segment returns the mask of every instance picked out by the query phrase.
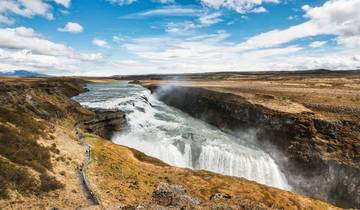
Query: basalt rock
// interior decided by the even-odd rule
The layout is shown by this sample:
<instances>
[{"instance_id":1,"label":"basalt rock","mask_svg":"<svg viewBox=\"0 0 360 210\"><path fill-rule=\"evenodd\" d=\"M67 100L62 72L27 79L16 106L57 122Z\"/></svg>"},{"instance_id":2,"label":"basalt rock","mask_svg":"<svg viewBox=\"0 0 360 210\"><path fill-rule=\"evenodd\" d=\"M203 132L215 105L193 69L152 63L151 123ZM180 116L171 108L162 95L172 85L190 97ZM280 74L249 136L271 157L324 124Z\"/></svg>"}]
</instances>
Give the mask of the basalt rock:
<instances>
[{"instance_id":1,"label":"basalt rock","mask_svg":"<svg viewBox=\"0 0 360 210\"><path fill-rule=\"evenodd\" d=\"M111 139L114 132L116 132L123 131L126 127L126 118L125 113L119 110L115 109L91 109L95 114L92 120L83 123L83 125L88 132L93 133L102 137L106 139Z\"/></svg>"},{"instance_id":2,"label":"basalt rock","mask_svg":"<svg viewBox=\"0 0 360 210\"><path fill-rule=\"evenodd\" d=\"M150 86L149 89L156 94L160 100L189 114L194 117L201 119L233 135L238 135L251 130L255 130L257 142L262 148L270 153L284 172L290 184L299 192L329 201L345 208L355 207L360 209L360 126L358 122L340 120L328 121L318 118L312 113L290 113L273 110L260 105L251 103L242 97L228 93L222 93L201 88L175 86L168 90L164 91L156 86Z\"/></svg>"}]
</instances>

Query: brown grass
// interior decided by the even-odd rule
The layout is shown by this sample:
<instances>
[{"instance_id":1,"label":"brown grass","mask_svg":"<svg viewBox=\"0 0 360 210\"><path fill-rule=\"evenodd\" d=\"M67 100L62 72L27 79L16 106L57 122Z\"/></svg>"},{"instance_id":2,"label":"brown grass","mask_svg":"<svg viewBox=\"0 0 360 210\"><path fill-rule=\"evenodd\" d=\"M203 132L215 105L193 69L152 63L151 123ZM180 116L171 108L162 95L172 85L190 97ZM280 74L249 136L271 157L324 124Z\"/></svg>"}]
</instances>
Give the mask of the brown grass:
<instances>
[{"instance_id":1,"label":"brown grass","mask_svg":"<svg viewBox=\"0 0 360 210\"><path fill-rule=\"evenodd\" d=\"M92 145L92 154L94 161L90 166L88 171L90 180L95 190L100 196L104 204L110 206L118 204L131 205L142 203L149 203L151 200L151 194L160 182L167 182L184 186L192 196L202 200L203 208L207 209L222 203L228 206L235 206L241 203L254 202L268 207L288 209L336 209L336 208L324 202L307 197L297 195L293 193L262 185L245 179L221 175L206 171L196 171L168 166L150 158L151 161L143 154L122 146L116 145L111 142L92 135L87 135L87 141ZM227 201L220 201L216 204L209 199L216 192L224 193L231 195L231 199Z\"/></svg>"}]
</instances>

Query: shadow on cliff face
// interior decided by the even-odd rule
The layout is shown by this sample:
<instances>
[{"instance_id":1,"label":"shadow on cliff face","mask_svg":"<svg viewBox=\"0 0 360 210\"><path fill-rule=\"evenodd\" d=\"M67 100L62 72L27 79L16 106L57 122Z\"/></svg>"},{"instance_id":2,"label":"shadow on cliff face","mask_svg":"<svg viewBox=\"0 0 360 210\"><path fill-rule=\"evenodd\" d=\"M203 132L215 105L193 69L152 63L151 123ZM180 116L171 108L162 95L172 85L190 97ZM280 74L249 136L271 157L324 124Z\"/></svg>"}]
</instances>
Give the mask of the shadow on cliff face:
<instances>
[{"instance_id":1,"label":"shadow on cliff face","mask_svg":"<svg viewBox=\"0 0 360 210\"><path fill-rule=\"evenodd\" d=\"M169 105L177 108L196 118L200 119L228 133L254 143L271 155L278 164L295 191L304 194L323 199L342 207L348 208L360 206L360 170L348 164L335 160L327 159L323 152L318 149L317 132L321 132L321 136L328 134L315 126L319 123L308 113L294 114L282 113L267 109L261 106L252 104L241 97L226 93L220 93L200 88L184 87L166 85L159 87L148 87L155 94L158 99Z\"/></svg>"},{"instance_id":2,"label":"shadow on cliff face","mask_svg":"<svg viewBox=\"0 0 360 210\"><path fill-rule=\"evenodd\" d=\"M349 194L357 194L359 189L357 181L360 176L360 172L349 168L339 167L339 165L332 161L320 164L320 162L316 169L315 166L307 167L306 165L294 163L288 155L277 146L273 144L267 139L259 140L258 134L262 132L261 129L249 129L247 132L242 129L233 132L233 135L254 144L258 147L264 149L276 162L280 167L281 171L285 174L288 182L293 187L292 191L304 195L309 195L326 200L339 206L346 208L352 208L354 203L360 203L359 197L355 196L349 196Z\"/></svg>"}]
</instances>

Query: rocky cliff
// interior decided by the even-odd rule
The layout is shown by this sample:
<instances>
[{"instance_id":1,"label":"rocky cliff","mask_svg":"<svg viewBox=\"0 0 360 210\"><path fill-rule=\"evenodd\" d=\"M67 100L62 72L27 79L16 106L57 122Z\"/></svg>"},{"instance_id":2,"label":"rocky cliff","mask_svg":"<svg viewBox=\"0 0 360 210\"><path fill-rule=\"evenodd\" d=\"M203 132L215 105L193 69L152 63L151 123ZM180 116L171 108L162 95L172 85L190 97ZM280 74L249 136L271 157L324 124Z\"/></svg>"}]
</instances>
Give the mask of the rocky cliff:
<instances>
[{"instance_id":1,"label":"rocky cliff","mask_svg":"<svg viewBox=\"0 0 360 210\"><path fill-rule=\"evenodd\" d=\"M276 111L257 104L253 104L242 97L228 93L222 93L201 88L173 86L164 91L156 86L150 86L151 92L156 92L159 99L195 117L203 120L235 135L239 135L250 131L255 131L259 145L269 152L277 160L290 183L298 192L324 199L344 207L360 207L360 126L358 122L342 120L330 121L317 118L311 112L293 113Z\"/></svg>"},{"instance_id":2,"label":"rocky cliff","mask_svg":"<svg viewBox=\"0 0 360 210\"><path fill-rule=\"evenodd\" d=\"M113 109L89 109L95 113L95 115L92 120L86 121L82 124L86 131L90 133L93 133L106 139L111 139L112 136L114 132L118 132L123 131L126 127L126 122L125 113L119 110Z\"/></svg>"}]
</instances>

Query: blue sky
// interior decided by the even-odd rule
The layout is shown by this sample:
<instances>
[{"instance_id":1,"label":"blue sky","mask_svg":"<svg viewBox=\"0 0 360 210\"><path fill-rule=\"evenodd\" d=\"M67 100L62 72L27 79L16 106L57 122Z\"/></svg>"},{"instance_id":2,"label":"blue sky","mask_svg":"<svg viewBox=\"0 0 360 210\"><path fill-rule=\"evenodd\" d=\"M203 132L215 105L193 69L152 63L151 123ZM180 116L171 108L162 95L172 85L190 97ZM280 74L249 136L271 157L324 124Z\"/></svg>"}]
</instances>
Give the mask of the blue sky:
<instances>
[{"instance_id":1,"label":"blue sky","mask_svg":"<svg viewBox=\"0 0 360 210\"><path fill-rule=\"evenodd\" d=\"M322 68L337 69L355 69L360 67L360 14L356 8L360 8L360 0L319 0L311 1L281 0L122 0L0 0L0 71L20 69L34 70L57 75L98 75L195 72L224 71L294 70Z\"/></svg>"}]
</instances>

